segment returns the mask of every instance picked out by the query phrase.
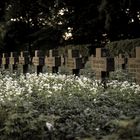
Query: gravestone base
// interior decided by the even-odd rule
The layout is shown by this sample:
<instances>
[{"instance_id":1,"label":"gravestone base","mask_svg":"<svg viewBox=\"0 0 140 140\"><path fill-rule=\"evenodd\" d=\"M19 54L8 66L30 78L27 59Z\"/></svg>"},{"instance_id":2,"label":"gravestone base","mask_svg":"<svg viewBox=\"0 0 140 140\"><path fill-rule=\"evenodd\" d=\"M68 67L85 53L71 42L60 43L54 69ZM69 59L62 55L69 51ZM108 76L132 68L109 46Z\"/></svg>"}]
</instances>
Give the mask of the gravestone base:
<instances>
[{"instance_id":1,"label":"gravestone base","mask_svg":"<svg viewBox=\"0 0 140 140\"><path fill-rule=\"evenodd\" d=\"M34 69L37 74L44 72L43 71L43 66L41 65L37 66L34 66Z\"/></svg>"},{"instance_id":2,"label":"gravestone base","mask_svg":"<svg viewBox=\"0 0 140 140\"><path fill-rule=\"evenodd\" d=\"M55 66L51 67L47 67L47 72L50 73L58 73L59 67Z\"/></svg>"},{"instance_id":3,"label":"gravestone base","mask_svg":"<svg viewBox=\"0 0 140 140\"><path fill-rule=\"evenodd\" d=\"M2 64L1 66L2 70L8 70L9 69L9 65L7 64Z\"/></svg>"},{"instance_id":4,"label":"gravestone base","mask_svg":"<svg viewBox=\"0 0 140 140\"><path fill-rule=\"evenodd\" d=\"M18 66L14 64L13 66L13 64L9 64L9 71L12 73L17 71L18 67Z\"/></svg>"},{"instance_id":5,"label":"gravestone base","mask_svg":"<svg viewBox=\"0 0 140 140\"><path fill-rule=\"evenodd\" d=\"M29 72L29 65L27 64L23 65L19 65L18 68L18 72L21 73L25 74Z\"/></svg>"}]
</instances>

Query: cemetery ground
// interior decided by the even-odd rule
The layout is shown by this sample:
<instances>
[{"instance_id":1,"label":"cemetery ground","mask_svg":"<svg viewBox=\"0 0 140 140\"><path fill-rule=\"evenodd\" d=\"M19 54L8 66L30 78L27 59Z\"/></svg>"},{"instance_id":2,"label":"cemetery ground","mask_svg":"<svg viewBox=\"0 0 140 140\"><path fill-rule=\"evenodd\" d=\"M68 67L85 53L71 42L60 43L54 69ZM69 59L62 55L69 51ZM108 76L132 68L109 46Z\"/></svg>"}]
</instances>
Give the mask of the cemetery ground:
<instances>
[{"instance_id":1,"label":"cemetery ground","mask_svg":"<svg viewBox=\"0 0 140 140\"><path fill-rule=\"evenodd\" d=\"M39 140L108 140L140 140L140 86L131 81L128 81L124 78L117 80L108 80L106 87L105 89L103 85L99 80L94 80L94 78L88 78L85 76L76 77L72 75L41 73L38 75L35 73L31 74L27 73L26 75L20 74L21 75L14 74L10 74L5 72L0 74L0 140L32 140L30 139Z\"/></svg>"}]
</instances>

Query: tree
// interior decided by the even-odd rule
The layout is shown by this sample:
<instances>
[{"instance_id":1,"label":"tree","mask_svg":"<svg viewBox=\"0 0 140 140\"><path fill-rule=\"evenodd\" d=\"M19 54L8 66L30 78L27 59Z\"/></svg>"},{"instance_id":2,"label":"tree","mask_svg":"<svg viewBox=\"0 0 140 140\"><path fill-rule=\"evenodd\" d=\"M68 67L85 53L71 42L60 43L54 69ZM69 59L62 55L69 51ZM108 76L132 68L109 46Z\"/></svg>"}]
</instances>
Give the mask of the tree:
<instances>
[{"instance_id":1,"label":"tree","mask_svg":"<svg viewBox=\"0 0 140 140\"><path fill-rule=\"evenodd\" d=\"M41 48L42 42L46 43L43 40L43 39L50 40L46 37L50 38L50 36L54 39L56 34L52 34L51 32L44 32L44 29L48 30L48 28L50 28L54 30L57 28L52 28L52 24L51 23L53 12L52 8L54 7L54 1L36 0L35 1L31 0L26 1L22 0L9 0L5 9L5 14L4 16L7 23L8 24L6 33L4 37L4 41L5 45L4 44L5 49L3 49L8 51L17 50L24 50L28 48L29 51L34 48L32 47ZM56 42L54 41L50 39L52 42ZM41 46L37 46L38 43ZM45 36L45 38L42 37ZM39 37L38 35L39 33ZM36 38L35 36L36 34Z\"/></svg>"},{"instance_id":2,"label":"tree","mask_svg":"<svg viewBox=\"0 0 140 140\"><path fill-rule=\"evenodd\" d=\"M129 38L133 38L140 37L140 20L139 16L140 6L139 0L128 0L130 1L124 0L113 1L109 0L102 0L102 1L99 8L101 23L103 24L104 28L107 33L108 37L111 41L123 39Z\"/></svg>"},{"instance_id":3,"label":"tree","mask_svg":"<svg viewBox=\"0 0 140 140\"><path fill-rule=\"evenodd\" d=\"M84 1L76 0L41 0L8 0L10 1L3 2L1 8L0 13L8 26L6 33L5 40L10 36L11 40L16 42L15 46L25 44L29 43L27 48L30 50L34 48L51 48L55 47L59 45L72 44L90 44L95 47L104 46L106 42L110 41L119 40L130 38L135 38L140 37L140 7L139 0L119 0L115 1L107 0L88 0ZM21 40L19 33L23 30L23 36L26 36L26 39ZM20 28L14 25L20 24ZM8 45L8 41L4 42ZM19 37L18 38L16 34L19 34ZM69 33L69 37L64 35L68 35ZM25 49L25 47L22 48Z\"/></svg>"},{"instance_id":4,"label":"tree","mask_svg":"<svg viewBox=\"0 0 140 140\"><path fill-rule=\"evenodd\" d=\"M30 35L31 40L33 48L32 50L45 50L43 51L50 49L58 48L60 46L62 39L62 31L58 29L60 28L55 28L51 26L45 26L45 28L42 28L36 32Z\"/></svg>"},{"instance_id":5,"label":"tree","mask_svg":"<svg viewBox=\"0 0 140 140\"><path fill-rule=\"evenodd\" d=\"M7 0L0 0L0 22L4 21L4 16L7 3Z\"/></svg>"},{"instance_id":6,"label":"tree","mask_svg":"<svg viewBox=\"0 0 140 140\"><path fill-rule=\"evenodd\" d=\"M66 21L63 26L65 26L65 30L66 32L68 28L71 28L72 37L69 42L69 43L78 44L87 44L91 43L92 44L99 43L99 40L101 40L103 31L102 32L102 28L100 28L100 25L98 17L99 13L98 12L98 6L100 3L100 1L98 0L89 0L83 1L77 0L79 1L69 0L60 0L58 4L58 8L62 9L63 8L65 10L63 15L61 19Z\"/></svg>"},{"instance_id":7,"label":"tree","mask_svg":"<svg viewBox=\"0 0 140 140\"><path fill-rule=\"evenodd\" d=\"M22 50L27 50L27 46L28 40L27 38L28 30L27 31L28 27L27 24L25 22L17 21L15 22L10 22L10 23L6 25L6 30L5 34L3 38L3 51L6 52L14 51L18 51L18 52Z\"/></svg>"},{"instance_id":8,"label":"tree","mask_svg":"<svg viewBox=\"0 0 140 140\"><path fill-rule=\"evenodd\" d=\"M7 2L7 0L3 1L4 0L0 0L0 49L2 49L4 44L3 43L3 39L6 31L5 24L4 15Z\"/></svg>"}]
</instances>

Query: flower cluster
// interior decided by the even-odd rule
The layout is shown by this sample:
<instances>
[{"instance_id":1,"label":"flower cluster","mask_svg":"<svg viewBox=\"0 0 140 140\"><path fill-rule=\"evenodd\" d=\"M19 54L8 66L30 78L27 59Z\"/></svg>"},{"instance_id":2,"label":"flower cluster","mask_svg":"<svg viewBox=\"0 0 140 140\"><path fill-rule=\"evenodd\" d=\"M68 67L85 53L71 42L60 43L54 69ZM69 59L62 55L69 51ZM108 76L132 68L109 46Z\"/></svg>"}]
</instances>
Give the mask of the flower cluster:
<instances>
[{"instance_id":1,"label":"flower cluster","mask_svg":"<svg viewBox=\"0 0 140 140\"><path fill-rule=\"evenodd\" d=\"M91 93L94 94L96 93L98 88L98 84L85 77L76 77L72 75L66 76L67 75L53 74L44 73L46 74L41 73L38 75L35 73L31 74L27 73L26 75L21 75L18 77L11 76L9 75L1 76L0 81L0 87L1 85L0 92L0 99L1 101L5 98L9 100L16 96L23 95L27 96L34 92L35 91L41 94L45 93L47 97L49 97L53 94L57 94L61 92L66 90L70 92L70 91L75 90L79 91L79 92L84 89L90 90Z\"/></svg>"},{"instance_id":2,"label":"flower cluster","mask_svg":"<svg viewBox=\"0 0 140 140\"><path fill-rule=\"evenodd\" d=\"M36 73L31 74L27 73L26 75L8 74L0 74L0 124L0 128L1 132L0 135L1 139L10 139L15 138L15 133L18 138L27 139L40 139L44 138L49 139L51 133L52 139L65 139L82 138L86 136L94 136L100 138L113 132L116 132L117 126L112 122L116 120L132 118L139 116L140 112L139 108L140 94L140 86L135 83L130 82L126 81L119 81L115 80L103 82L103 81L91 79L83 76L78 77L73 75L69 75L41 73L37 75Z\"/></svg>"},{"instance_id":3,"label":"flower cluster","mask_svg":"<svg viewBox=\"0 0 140 140\"><path fill-rule=\"evenodd\" d=\"M40 94L45 94L46 97L49 97L53 95L54 94L62 93L67 91L68 96L70 96L73 92L71 91L75 91L79 93L85 91L86 94L87 90L91 95L95 95L98 91L99 89L103 89L103 87L100 81L94 81L88 78L83 76L77 77L73 75L68 75L41 73L38 75L35 73L31 74L27 73L26 75L21 75L17 77L16 76L4 75L3 77L1 73L0 78L0 99L2 102L5 98L6 100L10 100L14 97L19 96L25 95L23 96L28 96L32 93L34 92L38 92ZM114 89L122 93L126 91L136 93L136 94L140 92L140 86L134 83L130 83L126 81L122 82L116 81L115 80L107 83L107 87L111 88L109 89Z\"/></svg>"}]
</instances>

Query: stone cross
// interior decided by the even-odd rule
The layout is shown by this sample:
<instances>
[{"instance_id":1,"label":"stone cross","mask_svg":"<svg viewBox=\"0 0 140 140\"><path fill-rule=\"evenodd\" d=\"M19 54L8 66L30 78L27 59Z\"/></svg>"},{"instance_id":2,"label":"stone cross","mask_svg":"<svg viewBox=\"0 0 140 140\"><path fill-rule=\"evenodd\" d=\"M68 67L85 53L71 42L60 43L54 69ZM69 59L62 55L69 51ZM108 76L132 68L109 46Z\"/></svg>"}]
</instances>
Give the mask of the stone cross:
<instances>
[{"instance_id":1,"label":"stone cross","mask_svg":"<svg viewBox=\"0 0 140 140\"><path fill-rule=\"evenodd\" d=\"M4 70L9 68L9 58L7 53L2 53L2 69Z\"/></svg>"},{"instance_id":2,"label":"stone cross","mask_svg":"<svg viewBox=\"0 0 140 140\"><path fill-rule=\"evenodd\" d=\"M136 57L130 58L128 58L128 71L132 77L135 77L133 78L137 81L136 82L140 84L140 47L136 47L135 51L136 55Z\"/></svg>"},{"instance_id":3,"label":"stone cross","mask_svg":"<svg viewBox=\"0 0 140 140\"><path fill-rule=\"evenodd\" d=\"M35 50L35 55L32 60L33 65L38 66L44 65L44 57L41 51L37 50Z\"/></svg>"},{"instance_id":4,"label":"stone cross","mask_svg":"<svg viewBox=\"0 0 140 140\"><path fill-rule=\"evenodd\" d=\"M120 54L114 58L115 64L115 70L120 69L126 69L127 62L127 58L125 58L125 56L121 54Z\"/></svg>"},{"instance_id":5,"label":"stone cross","mask_svg":"<svg viewBox=\"0 0 140 140\"><path fill-rule=\"evenodd\" d=\"M114 58L109 58L108 55L108 51L106 49L100 48L96 48L96 57L92 55L89 59L90 59L91 63L91 66L95 73L96 80L97 79L99 80L104 79L109 76L109 72L112 71L114 71Z\"/></svg>"},{"instance_id":6,"label":"stone cross","mask_svg":"<svg viewBox=\"0 0 140 140\"><path fill-rule=\"evenodd\" d=\"M19 61L19 66L20 72L25 74L25 73L29 72L29 65L30 63L29 52L27 51L22 52L24 51L20 52Z\"/></svg>"},{"instance_id":7,"label":"stone cross","mask_svg":"<svg viewBox=\"0 0 140 140\"><path fill-rule=\"evenodd\" d=\"M80 57L80 55L79 50L73 50L69 49L68 52L68 54L66 58L65 59L66 61L65 66L73 72L71 73L78 75L80 71L80 69L84 68L83 67L83 64L82 57Z\"/></svg>"},{"instance_id":8,"label":"stone cross","mask_svg":"<svg viewBox=\"0 0 140 140\"><path fill-rule=\"evenodd\" d=\"M139 84L140 84L140 47L136 47L136 62L137 66L136 75L136 79Z\"/></svg>"},{"instance_id":9,"label":"stone cross","mask_svg":"<svg viewBox=\"0 0 140 140\"><path fill-rule=\"evenodd\" d=\"M62 57L59 56L59 54L58 50L49 50L48 54L45 56L45 64L47 67L48 72L50 72L54 73L58 72L58 69L61 65L62 61Z\"/></svg>"},{"instance_id":10,"label":"stone cross","mask_svg":"<svg viewBox=\"0 0 140 140\"><path fill-rule=\"evenodd\" d=\"M18 56L16 52L12 52L10 53L9 62L9 68L10 72L15 72L13 71L17 70L18 58Z\"/></svg>"},{"instance_id":11,"label":"stone cross","mask_svg":"<svg viewBox=\"0 0 140 140\"><path fill-rule=\"evenodd\" d=\"M19 60L19 64L24 65L29 64L29 52L27 51L22 52L24 51L20 52Z\"/></svg>"},{"instance_id":12,"label":"stone cross","mask_svg":"<svg viewBox=\"0 0 140 140\"><path fill-rule=\"evenodd\" d=\"M35 72L38 74L43 71L44 61L44 57L41 51L37 50L35 51L35 55L32 60L32 63L34 67Z\"/></svg>"},{"instance_id":13,"label":"stone cross","mask_svg":"<svg viewBox=\"0 0 140 140\"><path fill-rule=\"evenodd\" d=\"M68 55L66 59L66 67L68 67L70 69L81 69L83 65L82 64L82 58L80 58L80 54L78 50L68 50Z\"/></svg>"}]
</instances>

